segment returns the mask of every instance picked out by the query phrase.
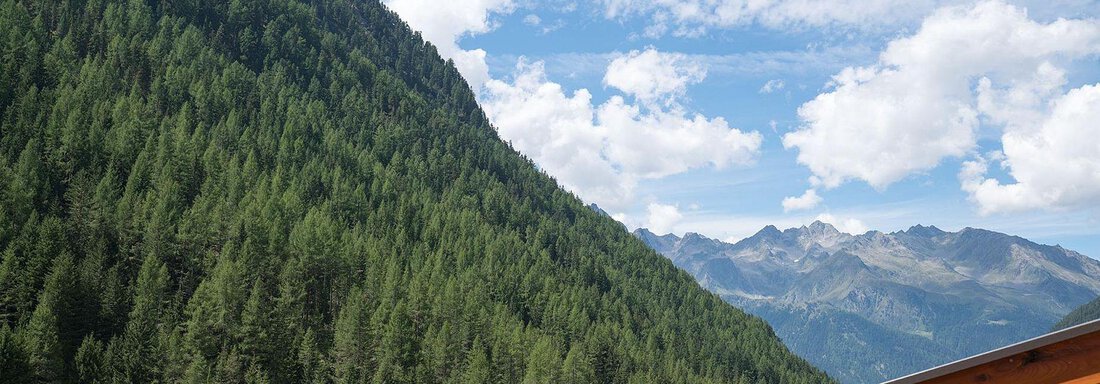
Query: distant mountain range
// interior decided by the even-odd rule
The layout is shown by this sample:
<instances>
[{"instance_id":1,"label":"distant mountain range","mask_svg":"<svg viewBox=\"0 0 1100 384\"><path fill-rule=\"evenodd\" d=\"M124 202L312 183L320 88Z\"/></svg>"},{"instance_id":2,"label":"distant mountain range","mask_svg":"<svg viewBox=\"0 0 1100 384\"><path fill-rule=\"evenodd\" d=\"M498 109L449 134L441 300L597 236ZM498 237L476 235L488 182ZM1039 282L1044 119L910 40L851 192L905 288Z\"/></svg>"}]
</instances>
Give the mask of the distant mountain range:
<instances>
[{"instance_id":1,"label":"distant mountain range","mask_svg":"<svg viewBox=\"0 0 1100 384\"><path fill-rule=\"evenodd\" d=\"M969 227L958 232L945 232L935 227L917 225L905 231L886 233L874 231L859 235L844 234L829 224L817 222L807 226L782 231L772 225L733 245L688 232L683 238L671 234L660 236L641 228L633 234L695 276L699 283L729 302L766 319L792 350L845 383L879 382L1015 342L1046 332L1068 312L1100 295L1100 262L1066 248L1036 244L1023 238Z\"/></svg>"}]
</instances>

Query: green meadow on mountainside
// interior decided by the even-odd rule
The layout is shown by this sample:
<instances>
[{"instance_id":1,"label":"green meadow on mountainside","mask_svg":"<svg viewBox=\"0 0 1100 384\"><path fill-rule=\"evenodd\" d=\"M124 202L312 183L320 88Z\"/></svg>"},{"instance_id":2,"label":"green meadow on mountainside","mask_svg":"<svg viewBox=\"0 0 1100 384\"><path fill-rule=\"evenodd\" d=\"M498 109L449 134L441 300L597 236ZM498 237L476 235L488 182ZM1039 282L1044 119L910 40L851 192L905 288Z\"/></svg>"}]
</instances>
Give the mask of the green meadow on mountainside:
<instances>
[{"instance_id":1,"label":"green meadow on mountainside","mask_svg":"<svg viewBox=\"0 0 1100 384\"><path fill-rule=\"evenodd\" d=\"M787 350L763 321L729 306L608 218L591 211L497 137L458 71L376 0L62 1L5 0L0 5L0 374L6 382L469 382L637 382L819 383L831 380Z\"/></svg>"}]
</instances>

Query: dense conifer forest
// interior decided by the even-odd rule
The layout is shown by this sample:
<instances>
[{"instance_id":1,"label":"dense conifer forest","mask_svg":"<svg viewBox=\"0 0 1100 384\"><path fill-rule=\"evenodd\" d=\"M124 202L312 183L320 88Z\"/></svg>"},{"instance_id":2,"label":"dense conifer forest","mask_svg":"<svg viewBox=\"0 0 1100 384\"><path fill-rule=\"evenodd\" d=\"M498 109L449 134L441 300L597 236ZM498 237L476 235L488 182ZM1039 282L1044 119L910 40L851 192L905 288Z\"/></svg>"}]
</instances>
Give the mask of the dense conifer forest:
<instances>
[{"instance_id":1,"label":"dense conifer forest","mask_svg":"<svg viewBox=\"0 0 1100 384\"><path fill-rule=\"evenodd\" d=\"M253 0L211 1L3 0L0 4L0 374L4 382L114 383L148 382L288 383L293 382L386 383L421 382L514 383L637 382L817 383L830 379L787 351L765 323L722 302L611 220L589 209L499 139L456 69L377 0Z\"/></svg>"}]
</instances>

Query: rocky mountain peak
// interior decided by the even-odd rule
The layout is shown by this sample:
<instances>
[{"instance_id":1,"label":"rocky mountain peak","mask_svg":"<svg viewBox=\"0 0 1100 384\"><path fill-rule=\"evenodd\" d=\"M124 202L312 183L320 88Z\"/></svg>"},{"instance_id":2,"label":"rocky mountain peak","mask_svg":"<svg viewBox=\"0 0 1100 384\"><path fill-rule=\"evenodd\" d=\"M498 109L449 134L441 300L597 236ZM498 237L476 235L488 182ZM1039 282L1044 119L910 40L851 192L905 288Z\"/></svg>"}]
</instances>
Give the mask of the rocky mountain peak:
<instances>
[{"instance_id":1,"label":"rocky mountain peak","mask_svg":"<svg viewBox=\"0 0 1100 384\"><path fill-rule=\"evenodd\" d=\"M804 226L796 230L797 236L797 240L803 249L808 249L816 245L831 249L850 239L851 235L841 232L836 228L833 225L819 221L815 221L808 226Z\"/></svg>"},{"instance_id":2,"label":"rocky mountain peak","mask_svg":"<svg viewBox=\"0 0 1100 384\"><path fill-rule=\"evenodd\" d=\"M595 203L590 203L587 207L593 211L603 216L607 217L611 217L610 214L609 214Z\"/></svg>"},{"instance_id":3,"label":"rocky mountain peak","mask_svg":"<svg viewBox=\"0 0 1100 384\"><path fill-rule=\"evenodd\" d=\"M705 240L709 241L710 239L698 233L692 232L687 232L681 240L683 241L687 241L691 240L692 241Z\"/></svg>"},{"instance_id":4,"label":"rocky mountain peak","mask_svg":"<svg viewBox=\"0 0 1100 384\"><path fill-rule=\"evenodd\" d=\"M841 233L833 225L816 220L805 228L812 232L817 233L826 233L830 234L835 233Z\"/></svg>"},{"instance_id":5,"label":"rocky mountain peak","mask_svg":"<svg viewBox=\"0 0 1100 384\"><path fill-rule=\"evenodd\" d=\"M773 225L767 225L751 237L756 238L779 238L783 236L783 232Z\"/></svg>"},{"instance_id":6,"label":"rocky mountain peak","mask_svg":"<svg viewBox=\"0 0 1100 384\"><path fill-rule=\"evenodd\" d=\"M917 224L904 231L907 235L929 238L935 237L943 235L947 233L933 225L925 226Z\"/></svg>"},{"instance_id":7,"label":"rocky mountain peak","mask_svg":"<svg viewBox=\"0 0 1100 384\"><path fill-rule=\"evenodd\" d=\"M648 244L658 252L663 254L670 251L681 239L681 238L673 234L658 235L646 228L637 228L632 233L633 235Z\"/></svg>"}]
</instances>

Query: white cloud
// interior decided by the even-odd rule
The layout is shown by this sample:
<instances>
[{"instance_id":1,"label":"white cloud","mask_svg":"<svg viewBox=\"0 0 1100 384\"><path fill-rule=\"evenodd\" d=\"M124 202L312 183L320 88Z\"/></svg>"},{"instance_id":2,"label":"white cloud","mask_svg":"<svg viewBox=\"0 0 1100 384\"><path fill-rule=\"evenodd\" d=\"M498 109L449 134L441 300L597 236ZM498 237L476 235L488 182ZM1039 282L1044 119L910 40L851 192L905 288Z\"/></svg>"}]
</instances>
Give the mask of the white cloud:
<instances>
[{"instance_id":1,"label":"white cloud","mask_svg":"<svg viewBox=\"0 0 1100 384\"><path fill-rule=\"evenodd\" d=\"M386 0L385 4L410 25L410 27L421 32L424 39L433 43L442 57L454 60L456 67L475 91L490 78L485 58L486 53L483 49L464 50L458 46L458 40L465 36L490 32L495 26L489 19L490 13L510 13L516 7L512 0L478 0L456 1L416 0Z\"/></svg>"},{"instance_id":2,"label":"white cloud","mask_svg":"<svg viewBox=\"0 0 1100 384\"><path fill-rule=\"evenodd\" d=\"M650 17L651 22L646 31L646 36L655 37L668 33L680 36L700 36L710 28L729 28L755 24L773 28L830 27L870 28L907 22L919 17L944 1L932 0L905 1L895 0L836 0L814 1L746 0L603 0L606 17L616 19L638 15Z\"/></svg>"},{"instance_id":3,"label":"white cloud","mask_svg":"<svg viewBox=\"0 0 1100 384\"><path fill-rule=\"evenodd\" d=\"M618 89L646 103L659 101L670 103L686 93L687 86L702 81L707 74L704 67L690 60L684 54L659 52L651 47L643 51L634 51L614 59L608 67L603 82L607 85Z\"/></svg>"},{"instance_id":4,"label":"white cloud","mask_svg":"<svg viewBox=\"0 0 1100 384\"><path fill-rule=\"evenodd\" d=\"M822 47L811 47L804 50L788 51L759 51L724 54L683 54L683 60L704 67L707 77L740 78L773 77L781 76L800 77L816 76L823 72L836 72L855 62L867 62L877 57L877 52L864 44L847 44ZM550 77L563 77L573 75L584 77L604 76L611 61L624 56L622 53L587 53L570 52L528 57L533 61L545 61ZM508 71L520 56L505 54L495 56L491 63L506 67L494 67L494 72Z\"/></svg>"},{"instance_id":5,"label":"white cloud","mask_svg":"<svg viewBox=\"0 0 1100 384\"><path fill-rule=\"evenodd\" d=\"M510 141L515 148L531 158L545 171L556 178L566 188L579 194L585 199L609 207L622 207L636 181L616 169L602 154L607 130L594 124L595 112L591 102L591 94L583 88L567 96L561 86L546 79L542 63L527 63L522 60L517 65L512 84L497 79L487 82L483 107L503 139Z\"/></svg>"},{"instance_id":6,"label":"white cloud","mask_svg":"<svg viewBox=\"0 0 1100 384\"><path fill-rule=\"evenodd\" d=\"M672 232L675 226L683 217L676 206L657 203L650 203L647 207L647 228L653 232L659 234L663 234Z\"/></svg>"},{"instance_id":7,"label":"white cloud","mask_svg":"<svg viewBox=\"0 0 1100 384\"><path fill-rule=\"evenodd\" d=\"M566 26L566 23L564 19L557 19L551 23L544 23L542 27L538 33L545 35L558 30Z\"/></svg>"},{"instance_id":8,"label":"white cloud","mask_svg":"<svg viewBox=\"0 0 1100 384\"><path fill-rule=\"evenodd\" d=\"M619 213L611 214L611 217L620 223L621 223L628 226L629 227L632 225L628 224L630 222L630 218L624 213Z\"/></svg>"},{"instance_id":9,"label":"white cloud","mask_svg":"<svg viewBox=\"0 0 1100 384\"><path fill-rule=\"evenodd\" d=\"M588 201L593 201L614 210L620 210L633 200L633 189L640 179L655 179L697 168L710 166L718 168L752 162L759 150L763 137L757 132L744 132L730 127L724 119L690 114L676 102L660 105L630 104L619 94L596 106L587 90L581 88L568 97L560 85L547 79L542 62L530 63L520 60L511 83L493 79L486 84L483 107L503 138L511 142L516 149L530 157L565 187ZM657 96L669 96L665 87L648 90ZM673 74L684 72L674 69Z\"/></svg>"},{"instance_id":10,"label":"white cloud","mask_svg":"<svg viewBox=\"0 0 1100 384\"><path fill-rule=\"evenodd\" d=\"M926 19L916 34L890 42L877 64L865 67L849 67L833 77L831 90L802 105L798 112L803 124L802 128L783 137L784 147L799 149L798 160L813 172L812 184L831 188L853 179L863 180L880 190L910 174L935 168L945 157L964 157L976 148L975 134L983 117L994 123L1019 120L1020 113L1006 113L1021 106L1038 105L1065 81L1053 63L1083 57L1100 51L1100 25L1093 21L1060 19L1045 25L1029 19L1026 11L998 1L987 1L968 7L949 7L938 10ZM972 89L971 81L982 78L976 90Z\"/></svg>"},{"instance_id":11,"label":"white cloud","mask_svg":"<svg viewBox=\"0 0 1100 384\"><path fill-rule=\"evenodd\" d=\"M1052 112L1033 130L1027 125L1015 125L1011 122L1002 140L1004 151L1002 156L989 156L965 163L959 177L965 191L969 192L981 213L1008 212L1038 209L1095 208L1100 204L1100 139L1100 83L1075 89L1051 102ZM985 178L989 162L1002 162L1016 182L1003 184L995 178ZM1016 119L1031 122L1034 116L1012 112L1009 122Z\"/></svg>"},{"instance_id":12,"label":"white cloud","mask_svg":"<svg viewBox=\"0 0 1100 384\"><path fill-rule=\"evenodd\" d=\"M839 218L828 213L824 213L817 216L816 220L833 225L838 230L845 233L854 234L862 234L869 231L869 227L860 220L853 218Z\"/></svg>"},{"instance_id":13,"label":"white cloud","mask_svg":"<svg viewBox=\"0 0 1100 384\"><path fill-rule=\"evenodd\" d=\"M836 29L841 32L855 30L892 32L899 26L906 27L919 21L935 9L943 6L972 4L972 0L818 0L814 1L764 0L602 0L605 16L610 19L623 19L633 16L647 17L651 23L645 30L645 36L656 37L669 33L679 36L700 36L714 28L732 28L754 25L783 30L813 28ZM1032 7L1043 17L1051 19L1068 15L1098 15L1100 11L1093 0L1014 0L1013 4Z\"/></svg>"},{"instance_id":14,"label":"white cloud","mask_svg":"<svg viewBox=\"0 0 1100 384\"><path fill-rule=\"evenodd\" d=\"M984 77L979 80L977 90L977 107L988 119L991 123L1004 126L1013 129L1036 127L1041 124L1045 114L1046 104L1053 98L1061 95L1062 87L1067 83L1065 71L1052 65L1048 62L1042 62L1030 77L1022 77L1018 79L1011 79L1006 87L995 87L990 79Z\"/></svg>"},{"instance_id":15,"label":"white cloud","mask_svg":"<svg viewBox=\"0 0 1100 384\"><path fill-rule=\"evenodd\" d=\"M821 203L823 199L818 195L814 189L808 189L803 195L796 197L793 196L784 198L782 204L784 212L813 209Z\"/></svg>"},{"instance_id":16,"label":"white cloud","mask_svg":"<svg viewBox=\"0 0 1100 384\"><path fill-rule=\"evenodd\" d=\"M731 128L722 117L710 118L700 115L689 115L677 107L667 110L652 110L636 105L627 104L623 98L614 96L597 109L597 118L601 128L605 129L606 139L605 153L609 159L626 173L643 178L655 179L705 166L720 168L735 164L747 164L753 161L762 142L762 136L756 131L747 133Z\"/></svg>"},{"instance_id":17,"label":"white cloud","mask_svg":"<svg viewBox=\"0 0 1100 384\"><path fill-rule=\"evenodd\" d=\"M785 87L785 82L780 79L774 79L768 81L760 88L759 93L764 94L769 94L781 90Z\"/></svg>"},{"instance_id":18,"label":"white cloud","mask_svg":"<svg viewBox=\"0 0 1100 384\"><path fill-rule=\"evenodd\" d=\"M850 68L835 77L836 87L832 92L822 94L798 108L798 113L804 124L800 129L783 135L784 147L798 149L798 162L809 167L815 176L814 182L829 188L835 187L850 179L862 179L880 190L911 173L934 168L944 156L963 156L975 146L974 131L978 125L977 113L960 98L966 88L965 83L943 89L934 83L920 84L921 80L895 70L879 70L875 68Z\"/></svg>"},{"instance_id":19,"label":"white cloud","mask_svg":"<svg viewBox=\"0 0 1100 384\"><path fill-rule=\"evenodd\" d=\"M524 23L530 26L537 26L541 24L542 20L538 15L534 14L528 14L523 20Z\"/></svg>"}]
</instances>

